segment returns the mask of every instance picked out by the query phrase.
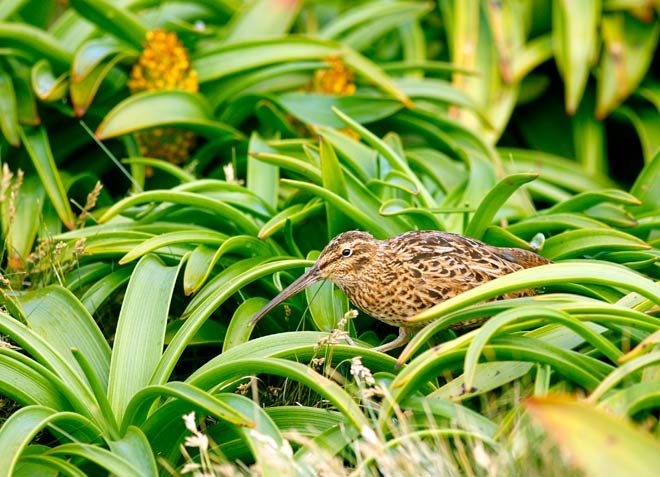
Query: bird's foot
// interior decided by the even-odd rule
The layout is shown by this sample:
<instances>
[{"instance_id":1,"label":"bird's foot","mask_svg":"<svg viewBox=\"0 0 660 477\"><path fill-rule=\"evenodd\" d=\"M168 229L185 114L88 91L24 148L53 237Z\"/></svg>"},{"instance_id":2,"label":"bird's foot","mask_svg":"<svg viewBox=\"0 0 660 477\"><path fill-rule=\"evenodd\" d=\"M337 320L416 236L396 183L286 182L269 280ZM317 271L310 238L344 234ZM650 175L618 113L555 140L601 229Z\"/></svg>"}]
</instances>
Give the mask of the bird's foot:
<instances>
[{"instance_id":1,"label":"bird's foot","mask_svg":"<svg viewBox=\"0 0 660 477\"><path fill-rule=\"evenodd\" d=\"M370 349L373 351L385 352L393 349L398 348L403 346L410 341L411 336L411 332L406 328L400 326L398 337L392 341Z\"/></svg>"}]
</instances>

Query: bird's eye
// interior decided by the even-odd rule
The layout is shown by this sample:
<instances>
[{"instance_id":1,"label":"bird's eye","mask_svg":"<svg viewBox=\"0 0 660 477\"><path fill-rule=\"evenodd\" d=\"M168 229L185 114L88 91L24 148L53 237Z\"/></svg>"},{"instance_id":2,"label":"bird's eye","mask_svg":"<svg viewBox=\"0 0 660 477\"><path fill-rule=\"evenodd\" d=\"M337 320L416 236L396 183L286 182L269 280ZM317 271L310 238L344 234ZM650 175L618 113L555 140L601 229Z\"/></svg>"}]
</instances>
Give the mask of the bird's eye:
<instances>
[{"instance_id":1,"label":"bird's eye","mask_svg":"<svg viewBox=\"0 0 660 477\"><path fill-rule=\"evenodd\" d=\"M350 257L348 256L352 255L352 249L348 248L346 248L342 250L342 256L345 257Z\"/></svg>"}]
</instances>

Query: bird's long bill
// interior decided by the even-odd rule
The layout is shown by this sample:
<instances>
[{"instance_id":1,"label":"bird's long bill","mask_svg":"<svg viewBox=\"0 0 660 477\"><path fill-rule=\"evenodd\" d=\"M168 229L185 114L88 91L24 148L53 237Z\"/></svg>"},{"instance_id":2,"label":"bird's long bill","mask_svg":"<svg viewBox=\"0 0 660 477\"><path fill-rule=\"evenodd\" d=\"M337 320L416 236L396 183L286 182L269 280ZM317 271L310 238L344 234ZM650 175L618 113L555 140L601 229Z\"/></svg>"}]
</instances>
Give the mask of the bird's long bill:
<instances>
[{"instance_id":1,"label":"bird's long bill","mask_svg":"<svg viewBox=\"0 0 660 477\"><path fill-rule=\"evenodd\" d=\"M315 265L293 282L276 296L266 305L251 319L250 324L253 325L274 308L285 300L298 293L310 285L318 281L322 278L319 273L319 268Z\"/></svg>"}]
</instances>

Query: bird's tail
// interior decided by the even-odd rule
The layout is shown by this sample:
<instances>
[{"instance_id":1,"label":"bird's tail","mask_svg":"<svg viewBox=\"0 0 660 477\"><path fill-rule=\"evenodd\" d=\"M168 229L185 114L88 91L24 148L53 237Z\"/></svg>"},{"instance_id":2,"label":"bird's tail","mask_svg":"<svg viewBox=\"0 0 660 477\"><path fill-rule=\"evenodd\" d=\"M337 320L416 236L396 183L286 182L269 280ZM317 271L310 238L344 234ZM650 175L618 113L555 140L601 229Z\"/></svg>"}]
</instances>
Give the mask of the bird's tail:
<instances>
[{"instance_id":1,"label":"bird's tail","mask_svg":"<svg viewBox=\"0 0 660 477\"><path fill-rule=\"evenodd\" d=\"M553 263L552 261L541 256L533 252L527 250L516 248L498 248L497 254L501 257L507 260L520 265L524 268L530 268Z\"/></svg>"}]
</instances>

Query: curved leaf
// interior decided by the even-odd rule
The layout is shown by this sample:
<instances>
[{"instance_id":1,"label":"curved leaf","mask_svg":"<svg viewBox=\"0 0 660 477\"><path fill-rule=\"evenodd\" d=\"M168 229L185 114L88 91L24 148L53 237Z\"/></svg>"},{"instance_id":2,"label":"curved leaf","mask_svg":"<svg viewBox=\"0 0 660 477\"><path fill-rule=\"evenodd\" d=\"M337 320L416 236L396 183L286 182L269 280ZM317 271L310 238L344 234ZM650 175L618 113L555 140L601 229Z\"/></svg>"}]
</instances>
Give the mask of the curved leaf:
<instances>
[{"instance_id":1,"label":"curved leaf","mask_svg":"<svg viewBox=\"0 0 660 477\"><path fill-rule=\"evenodd\" d=\"M525 405L532 415L538 419L558 445L589 475L595 476L618 475L633 475L641 477L654 477L660 464L660 445L650 434L634 427L628 422L605 413L591 406L560 395L546 398L533 398L526 401Z\"/></svg>"},{"instance_id":2,"label":"curved leaf","mask_svg":"<svg viewBox=\"0 0 660 477\"><path fill-rule=\"evenodd\" d=\"M243 139L243 134L230 126L213 120L212 111L207 101L199 94L181 90L146 92L136 94L122 101L109 112L96 130L96 138L103 140L145 129L168 126L178 126L190 129L206 137L216 139L220 136L232 136L238 139Z\"/></svg>"},{"instance_id":3,"label":"curved leaf","mask_svg":"<svg viewBox=\"0 0 660 477\"><path fill-rule=\"evenodd\" d=\"M120 312L111 360L107 394L116 417L120 423L129 402L138 391L150 383L155 368L160 360L164 345L165 331L173 288L179 271L179 266L167 267L157 258L147 255L139 261L130 279Z\"/></svg>"},{"instance_id":4,"label":"curved leaf","mask_svg":"<svg viewBox=\"0 0 660 477\"><path fill-rule=\"evenodd\" d=\"M71 0L70 4L80 15L88 20L102 30L130 43L136 48L140 48L142 44L146 39L147 27L143 25L138 16L123 8L115 3L105 0Z\"/></svg>"},{"instance_id":5,"label":"curved leaf","mask_svg":"<svg viewBox=\"0 0 660 477\"><path fill-rule=\"evenodd\" d=\"M538 178L538 174L534 173L527 173L525 174L517 174L506 177L499 182L492 188L481 202L471 219L465 231L465 234L476 239L481 239L487 227L493 220L496 214L510 197L523 185Z\"/></svg>"},{"instance_id":6,"label":"curved leaf","mask_svg":"<svg viewBox=\"0 0 660 477\"><path fill-rule=\"evenodd\" d=\"M63 223L69 229L73 229L75 222L75 218L72 210L58 169L55 163L46 131L42 126L35 128L22 128L20 131L22 141L37 171L50 200Z\"/></svg>"}]
</instances>

